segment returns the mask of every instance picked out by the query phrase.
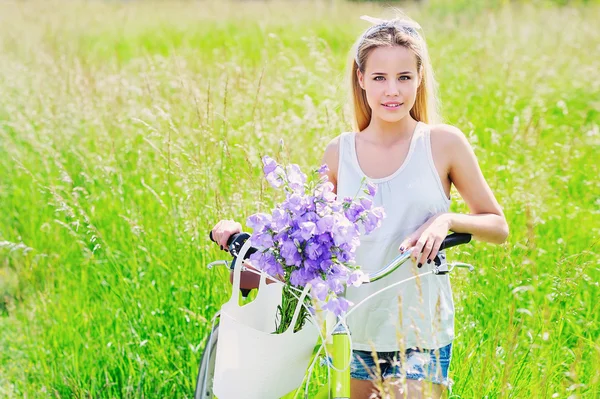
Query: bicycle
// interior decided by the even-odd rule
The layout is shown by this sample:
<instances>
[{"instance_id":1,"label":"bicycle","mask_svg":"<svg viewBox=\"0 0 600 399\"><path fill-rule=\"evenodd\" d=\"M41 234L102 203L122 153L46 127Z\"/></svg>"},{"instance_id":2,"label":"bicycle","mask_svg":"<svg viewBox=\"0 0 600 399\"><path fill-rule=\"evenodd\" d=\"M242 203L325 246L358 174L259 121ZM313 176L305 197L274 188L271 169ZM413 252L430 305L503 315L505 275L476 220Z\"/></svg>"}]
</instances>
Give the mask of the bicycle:
<instances>
[{"instance_id":1,"label":"bicycle","mask_svg":"<svg viewBox=\"0 0 600 399\"><path fill-rule=\"evenodd\" d=\"M350 381L351 341L349 332L344 322L345 318L355 309L382 292L414 279L429 275L442 275L450 273L455 267L466 268L473 272L474 268L471 264L459 262L448 263L438 255L435 259L432 270L389 285L369 296L349 310L336 324L326 336L321 335L321 342L318 342L314 352L314 358L308 370L309 376L321 351L325 346L326 362L331 370L329 374L329 384L322 386L314 397L320 399L330 398L341 399L350 399ZM201 358L194 397L196 399L207 399L216 398L213 392L212 383L215 369L216 353L219 329L219 311L213 317L213 325L206 342L205 349ZM209 270L218 265L228 266L233 271L241 253L243 258L242 262L250 256L257 249L244 245L250 236L248 233L239 233L230 237L228 241L229 254L233 257L232 261L223 260L212 262L208 265ZM376 272L369 274L363 284L374 282L384 278L392 273L406 262L411 257L411 251L407 251L400 254L388 264ZM245 300L252 289L257 288L258 272L244 266L240 288L242 296ZM452 233L444 239L439 251L470 242L472 235L463 233ZM304 382L297 388L280 399L292 399L297 398L302 389ZM303 397L308 398L308 380ZM276 283L278 279L271 279Z\"/></svg>"}]
</instances>

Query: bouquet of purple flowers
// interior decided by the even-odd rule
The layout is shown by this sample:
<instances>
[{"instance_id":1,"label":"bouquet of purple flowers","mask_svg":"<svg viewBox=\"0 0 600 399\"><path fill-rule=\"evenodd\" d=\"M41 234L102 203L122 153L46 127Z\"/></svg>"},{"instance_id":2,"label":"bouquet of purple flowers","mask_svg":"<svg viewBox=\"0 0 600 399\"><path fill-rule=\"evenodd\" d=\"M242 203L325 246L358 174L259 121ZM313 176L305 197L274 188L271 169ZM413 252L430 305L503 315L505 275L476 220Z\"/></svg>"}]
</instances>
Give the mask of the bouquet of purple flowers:
<instances>
[{"instance_id":1,"label":"bouquet of purple flowers","mask_svg":"<svg viewBox=\"0 0 600 399\"><path fill-rule=\"evenodd\" d=\"M337 295L344 291L344 286L350 284L358 287L364 280L364 275L355 263L354 253L360 242L360 234L368 234L378 227L385 215L382 207L373 207L372 198L375 194L375 185L363 182L363 192L366 196L337 200L331 183L326 176L327 166L323 165L311 173L309 180L296 164L282 166L266 155L262 160L264 166L263 170L267 180L272 187L285 190L285 200L270 213L257 213L247 218L247 225L254 230L250 244L259 250L249 258L253 266L284 282L282 302L279 307L275 333L285 332L290 324L299 299L298 291L310 284L313 298L317 301L322 309L333 312L337 317L346 311L352 303ZM312 309L310 299L306 299L294 328L295 333L302 328L308 316L307 308Z\"/></svg>"}]
</instances>

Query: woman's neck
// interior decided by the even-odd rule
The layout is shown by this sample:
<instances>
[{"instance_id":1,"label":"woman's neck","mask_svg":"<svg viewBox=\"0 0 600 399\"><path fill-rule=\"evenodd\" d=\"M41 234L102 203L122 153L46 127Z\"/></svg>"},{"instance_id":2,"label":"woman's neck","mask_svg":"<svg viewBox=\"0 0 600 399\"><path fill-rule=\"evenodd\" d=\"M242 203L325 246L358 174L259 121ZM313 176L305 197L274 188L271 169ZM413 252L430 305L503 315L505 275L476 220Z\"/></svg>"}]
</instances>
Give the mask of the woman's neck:
<instances>
[{"instance_id":1,"label":"woman's neck","mask_svg":"<svg viewBox=\"0 0 600 399\"><path fill-rule=\"evenodd\" d=\"M362 131L368 134L373 140L382 143L390 143L404 138L409 139L412 135L418 122L409 115L396 122L387 122L378 118L372 118L368 126Z\"/></svg>"}]
</instances>

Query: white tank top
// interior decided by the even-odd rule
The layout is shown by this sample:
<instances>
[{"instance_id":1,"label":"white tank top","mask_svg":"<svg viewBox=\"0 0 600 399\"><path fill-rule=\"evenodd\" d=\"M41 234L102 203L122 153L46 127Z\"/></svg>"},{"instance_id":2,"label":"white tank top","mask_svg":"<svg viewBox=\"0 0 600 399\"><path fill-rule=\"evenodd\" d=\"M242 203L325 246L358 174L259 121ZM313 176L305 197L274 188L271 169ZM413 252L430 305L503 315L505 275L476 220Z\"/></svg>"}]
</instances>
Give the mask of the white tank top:
<instances>
[{"instance_id":1,"label":"white tank top","mask_svg":"<svg viewBox=\"0 0 600 399\"><path fill-rule=\"evenodd\" d=\"M446 196L432 157L430 138L430 126L419 121L412 136L409 150L404 163L392 175L377 179L367 178L360 168L356 152L355 140L356 132L347 132L340 135L337 186L337 198L354 197L359 191L363 177L378 186L373 206L383 206L387 215L380 227L368 236L361 235L361 243L356 252L356 263L366 272L376 271L399 255L398 248L403 240L416 230L434 214L448 211L451 202ZM378 351L398 351L401 347L399 341L404 340L403 348L416 347L430 349L439 348L449 344L454 339L454 307L448 275L429 275L388 290L371 299L351 314L347 319L354 349L371 351L373 347ZM420 270L411 259L390 275L376 282L356 287L349 287L345 297L357 305L364 298L390 284L431 270L433 265L424 264Z\"/></svg>"}]
</instances>

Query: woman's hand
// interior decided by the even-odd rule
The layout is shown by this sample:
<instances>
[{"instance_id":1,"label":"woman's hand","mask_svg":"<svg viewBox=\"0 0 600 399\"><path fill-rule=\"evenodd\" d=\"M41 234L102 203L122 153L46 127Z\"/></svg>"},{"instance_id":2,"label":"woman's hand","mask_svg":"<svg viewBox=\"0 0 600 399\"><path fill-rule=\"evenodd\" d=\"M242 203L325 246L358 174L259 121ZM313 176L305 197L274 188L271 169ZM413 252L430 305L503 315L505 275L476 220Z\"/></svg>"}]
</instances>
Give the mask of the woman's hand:
<instances>
[{"instance_id":1,"label":"woman's hand","mask_svg":"<svg viewBox=\"0 0 600 399\"><path fill-rule=\"evenodd\" d=\"M215 242L219 245L222 250L228 251L227 242L230 237L234 234L242 232L242 228L241 224L232 220L221 220L213 227L212 232L212 237Z\"/></svg>"},{"instance_id":2,"label":"woman's hand","mask_svg":"<svg viewBox=\"0 0 600 399\"><path fill-rule=\"evenodd\" d=\"M430 263L437 256L440 246L451 228L451 223L450 214L446 213L441 213L433 216L416 231L403 241L399 249L400 252L404 252L412 247L412 257L420 268L425 262Z\"/></svg>"}]
</instances>

